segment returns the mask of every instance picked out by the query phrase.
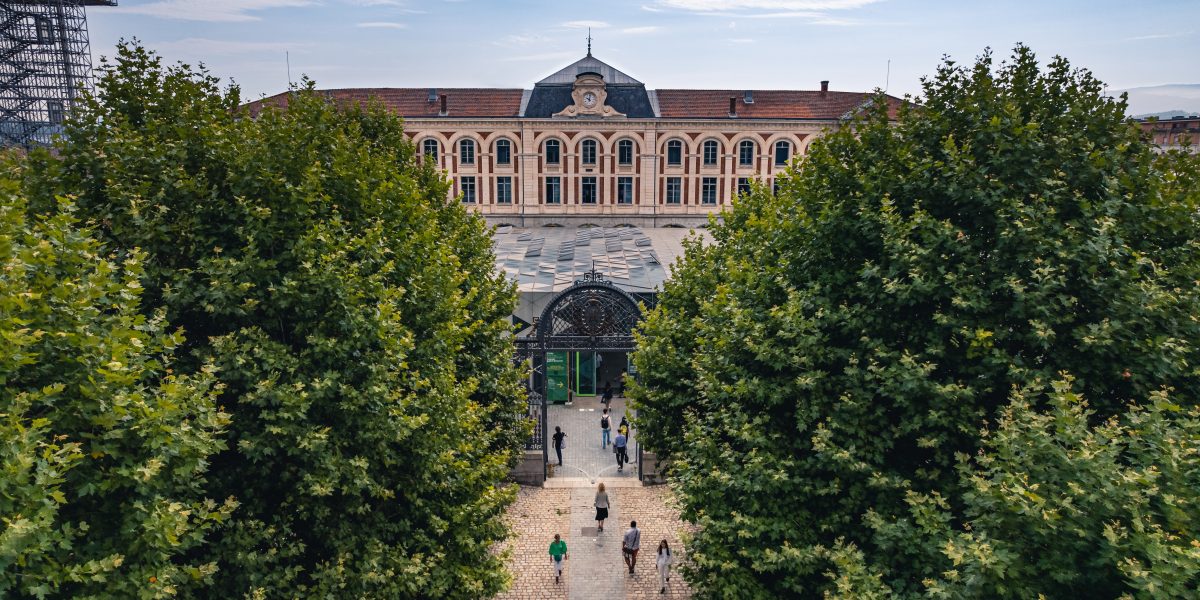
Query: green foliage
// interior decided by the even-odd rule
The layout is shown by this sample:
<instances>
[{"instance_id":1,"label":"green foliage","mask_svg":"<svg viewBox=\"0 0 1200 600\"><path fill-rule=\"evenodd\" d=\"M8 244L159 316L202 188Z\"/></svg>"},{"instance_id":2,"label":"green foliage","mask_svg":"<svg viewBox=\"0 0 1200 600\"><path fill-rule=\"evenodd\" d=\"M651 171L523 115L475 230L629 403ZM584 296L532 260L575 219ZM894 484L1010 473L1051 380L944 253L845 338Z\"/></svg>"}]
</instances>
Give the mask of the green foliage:
<instances>
[{"instance_id":1,"label":"green foliage","mask_svg":"<svg viewBox=\"0 0 1200 600\"><path fill-rule=\"evenodd\" d=\"M1137 459L1161 469L1173 438L1146 433L1134 424L1151 410L1127 407L1172 387L1181 406L1195 406L1200 323L1197 161L1181 154L1157 157L1124 116L1124 102L1104 97L1102 83L1058 58L1041 70L1030 50L1019 46L1010 62L995 68L987 53L968 69L947 63L925 84L921 107L904 107L894 122L877 101L856 122L815 142L776 195L758 189L713 226L710 246L691 245L640 332L635 394L643 441L673 458L686 516L699 524L690 574L704 597L798 597L822 594L918 596L945 589L950 596L1111 597L1144 590L1196 589L1193 559L1148 549L1153 542L1176 548L1196 538L1190 502L1169 509L1147 490L1127 486L1095 520L1078 520L1071 539L1036 520L988 522L987 539L1010 540L1012 551L1058 557L1021 566L1022 587L952 587L944 541L981 531L974 520L1012 500L972 496L980 481L963 470L982 469L978 477L1116 480L1109 463L1062 465L1060 474L1026 473L1029 461L960 462L985 447L1002 454L1009 441L979 434L992 423L1031 419L1020 435L1030 435L1056 402L1036 390L1070 372L1072 393L1088 398L1094 419L1124 430L1088 432L1098 441L1114 435L1143 450L1141 458L1113 457L1128 470ZM1147 519L1163 528L1158 540L1069 566L1079 547L1106 544L1104 524L1134 517L1140 493L1147 497ZM1156 486L1184 489L1195 480L1165 469ZM1010 402L1013 390L1027 390L1028 410ZM1038 531L1025 537L1009 527Z\"/></svg>"},{"instance_id":2,"label":"green foliage","mask_svg":"<svg viewBox=\"0 0 1200 600\"><path fill-rule=\"evenodd\" d=\"M220 400L232 416L228 451L216 456L207 490L216 497L235 496L241 504L229 526L196 554L218 565L213 585L199 594L206 597L483 597L498 590L507 579L501 558L488 550L508 533L500 517L516 491L501 484L527 435L518 369L512 364L505 319L515 305L515 289L495 268L486 224L447 198L447 184L438 172L420 164L399 120L378 107L336 107L307 85L288 96L286 111L268 107L254 119L239 111L237 89L222 91L214 78L183 65L165 69L151 52L123 44L114 63L100 69L97 96L69 126L58 159L42 153L31 158L27 188L42 203L69 191L109 244L143 248L148 256L143 280L150 309L160 307L190 334L181 368L195 369L211 360L224 387Z\"/></svg>"},{"instance_id":3,"label":"green foliage","mask_svg":"<svg viewBox=\"0 0 1200 600\"><path fill-rule=\"evenodd\" d=\"M203 488L210 458L224 446L219 437L229 418L215 407L212 369L205 367L193 376L172 375L172 354L183 341L182 334L169 332L160 311L148 317L140 312L143 252L108 255L87 229L80 227L71 201L61 198L52 209L30 220L12 178L0 181L0 377L0 551L0 596L7 598L162 598L195 588L210 578L216 565L190 555L236 507L232 500L220 505L204 497Z\"/></svg>"}]
</instances>

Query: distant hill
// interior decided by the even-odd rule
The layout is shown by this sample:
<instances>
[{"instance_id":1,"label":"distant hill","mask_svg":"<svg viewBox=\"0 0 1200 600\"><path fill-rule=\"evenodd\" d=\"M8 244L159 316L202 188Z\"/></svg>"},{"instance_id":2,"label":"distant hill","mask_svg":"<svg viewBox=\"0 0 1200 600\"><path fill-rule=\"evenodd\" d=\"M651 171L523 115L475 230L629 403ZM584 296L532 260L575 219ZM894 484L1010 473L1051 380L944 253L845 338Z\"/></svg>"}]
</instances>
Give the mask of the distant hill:
<instances>
[{"instance_id":1,"label":"distant hill","mask_svg":"<svg viewBox=\"0 0 1200 600\"><path fill-rule=\"evenodd\" d=\"M1123 92L1128 93L1128 114L1136 116L1149 116L1156 115L1163 119L1172 116L1187 116L1200 114L1200 84L1170 84L1156 86L1138 87L1121 90L1110 90L1109 93L1115 96Z\"/></svg>"}]
</instances>

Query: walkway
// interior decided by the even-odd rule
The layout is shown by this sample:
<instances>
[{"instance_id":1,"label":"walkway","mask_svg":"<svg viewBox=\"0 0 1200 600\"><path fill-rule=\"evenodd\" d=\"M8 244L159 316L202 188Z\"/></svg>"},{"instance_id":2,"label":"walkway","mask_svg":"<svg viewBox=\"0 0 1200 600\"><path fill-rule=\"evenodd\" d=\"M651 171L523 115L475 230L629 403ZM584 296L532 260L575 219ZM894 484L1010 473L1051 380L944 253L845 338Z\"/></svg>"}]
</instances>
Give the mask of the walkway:
<instances>
[{"instance_id":1,"label":"walkway","mask_svg":"<svg viewBox=\"0 0 1200 600\"><path fill-rule=\"evenodd\" d=\"M557 467L557 457L548 436L547 445L550 449L548 454L552 468L552 478L584 478L589 484L600 478L637 480L637 471L634 432L630 433L628 445L630 459L635 463L625 465L624 470L618 474L615 456L610 445L607 449L601 449L601 435L600 422L603 406L599 396L578 398L570 407L560 403L547 407L547 430L551 436L555 427L561 427L566 436L566 448L563 452L563 467ZM615 397L610 406L611 424L611 438L615 439L617 426L626 410L626 400L621 397ZM561 483L553 480L547 485L557 487ZM632 413L627 416L632 420Z\"/></svg>"},{"instance_id":2,"label":"walkway","mask_svg":"<svg viewBox=\"0 0 1200 600\"><path fill-rule=\"evenodd\" d=\"M514 578L512 589L498 596L497 600L539 600L545 598L569 600L671 599L690 598L692 593L676 570L666 593L660 595L653 551L664 537L682 560L685 555L680 537L688 527L679 520L679 511L667 486L642 487L635 481L623 480L606 481L612 507L604 533L595 532L594 487L556 488L521 487L517 501L507 514L515 536L504 547L513 550L508 562ZM642 531L642 549L634 576L627 573L620 551L621 539L631 520L637 520ZM568 545L569 553L563 583L556 584L547 550L554 533L562 534Z\"/></svg>"},{"instance_id":3,"label":"walkway","mask_svg":"<svg viewBox=\"0 0 1200 600\"><path fill-rule=\"evenodd\" d=\"M688 527L680 521L678 508L668 486L643 487L638 478L636 464L627 464L619 474L612 449L601 449L600 419L603 406L598 397L577 399L572 406L554 405L548 407L547 428L551 434L557 425L567 434L563 467L557 467L557 457L551 448L552 475L544 488L521 487L517 501L506 515L515 537L496 551L511 550L508 564L513 577L513 586L496 600L604 600L670 598L690 598L692 593L676 570L684 555L681 537ZM655 564L655 550L664 537L678 555L675 570L666 594L661 594ZM631 521L636 519L642 532L642 548L634 575L629 575L621 553L621 540ZM567 542L569 553L562 583L556 584L548 548L556 532ZM611 506L604 533L597 531L593 504L597 482L606 484ZM626 407L625 398L616 397L611 404L613 438ZM632 433L629 445L630 459L636 459Z\"/></svg>"}]
</instances>

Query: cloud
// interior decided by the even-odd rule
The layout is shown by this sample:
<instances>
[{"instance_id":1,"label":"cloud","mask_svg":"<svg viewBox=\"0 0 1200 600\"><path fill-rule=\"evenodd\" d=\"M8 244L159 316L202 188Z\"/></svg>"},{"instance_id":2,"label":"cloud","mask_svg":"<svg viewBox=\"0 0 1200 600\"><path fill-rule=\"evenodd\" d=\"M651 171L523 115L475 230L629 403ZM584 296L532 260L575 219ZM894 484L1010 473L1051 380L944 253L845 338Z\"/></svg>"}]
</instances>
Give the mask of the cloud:
<instances>
[{"instance_id":1,"label":"cloud","mask_svg":"<svg viewBox=\"0 0 1200 600\"><path fill-rule=\"evenodd\" d=\"M546 53L512 56L502 58L499 60L510 62L541 61L559 61L577 58L579 54L572 52L552 52Z\"/></svg>"},{"instance_id":2,"label":"cloud","mask_svg":"<svg viewBox=\"0 0 1200 600\"><path fill-rule=\"evenodd\" d=\"M751 38L727 38L725 41L731 44L751 44L755 43L755 40Z\"/></svg>"},{"instance_id":3,"label":"cloud","mask_svg":"<svg viewBox=\"0 0 1200 600\"><path fill-rule=\"evenodd\" d=\"M148 45L168 59L199 56L206 57L224 55L251 55L290 51L312 47L310 43L218 40L203 38L188 38L179 40Z\"/></svg>"},{"instance_id":4,"label":"cloud","mask_svg":"<svg viewBox=\"0 0 1200 600\"><path fill-rule=\"evenodd\" d=\"M562 23L561 26L566 28L577 29L590 28L601 29L610 27L609 23L603 21L583 20L576 21L571 21Z\"/></svg>"},{"instance_id":5,"label":"cloud","mask_svg":"<svg viewBox=\"0 0 1200 600\"><path fill-rule=\"evenodd\" d=\"M658 26L641 26L639 27L632 27L621 29L619 32L623 34L632 35L641 35L653 33L660 31L662 28Z\"/></svg>"},{"instance_id":6,"label":"cloud","mask_svg":"<svg viewBox=\"0 0 1200 600\"><path fill-rule=\"evenodd\" d=\"M407 28L407 24L396 22L361 22L356 24L357 27L362 28L376 28L399 29L403 29Z\"/></svg>"},{"instance_id":7,"label":"cloud","mask_svg":"<svg viewBox=\"0 0 1200 600\"><path fill-rule=\"evenodd\" d=\"M666 7L697 12L724 12L744 10L761 11L811 11L844 10L858 8L879 2L880 0L658 0L659 5Z\"/></svg>"},{"instance_id":8,"label":"cloud","mask_svg":"<svg viewBox=\"0 0 1200 600\"><path fill-rule=\"evenodd\" d=\"M1124 41L1137 41L1146 40L1165 39L1188 36L1194 33L1193 31L1189 31L1185 32L1160 34L1153 34L1131 37L1124 38Z\"/></svg>"},{"instance_id":9,"label":"cloud","mask_svg":"<svg viewBox=\"0 0 1200 600\"><path fill-rule=\"evenodd\" d=\"M551 40L548 37L536 34L510 34L495 43L496 45L510 47L518 47L529 46L537 44L545 44Z\"/></svg>"},{"instance_id":10,"label":"cloud","mask_svg":"<svg viewBox=\"0 0 1200 600\"><path fill-rule=\"evenodd\" d=\"M157 0L146 4L129 6L122 6L109 10L113 12L139 14L160 18L184 20L221 22L241 22L262 20L252 12L271 9L301 7L315 4L314 0Z\"/></svg>"}]
</instances>

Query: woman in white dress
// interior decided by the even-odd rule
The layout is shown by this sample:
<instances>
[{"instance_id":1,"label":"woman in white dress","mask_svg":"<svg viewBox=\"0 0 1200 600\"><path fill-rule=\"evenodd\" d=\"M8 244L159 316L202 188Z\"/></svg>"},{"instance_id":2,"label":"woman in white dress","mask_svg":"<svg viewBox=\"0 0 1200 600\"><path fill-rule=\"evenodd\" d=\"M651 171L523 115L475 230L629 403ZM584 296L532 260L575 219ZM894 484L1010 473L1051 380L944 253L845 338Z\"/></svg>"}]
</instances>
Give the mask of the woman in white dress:
<instances>
[{"instance_id":1,"label":"woman in white dress","mask_svg":"<svg viewBox=\"0 0 1200 600\"><path fill-rule=\"evenodd\" d=\"M674 561L667 539L663 539L658 547L656 561L657 569L660 577L661 593L665 593L670 577L670 568Z\"/></svg>"}]
</instances>

